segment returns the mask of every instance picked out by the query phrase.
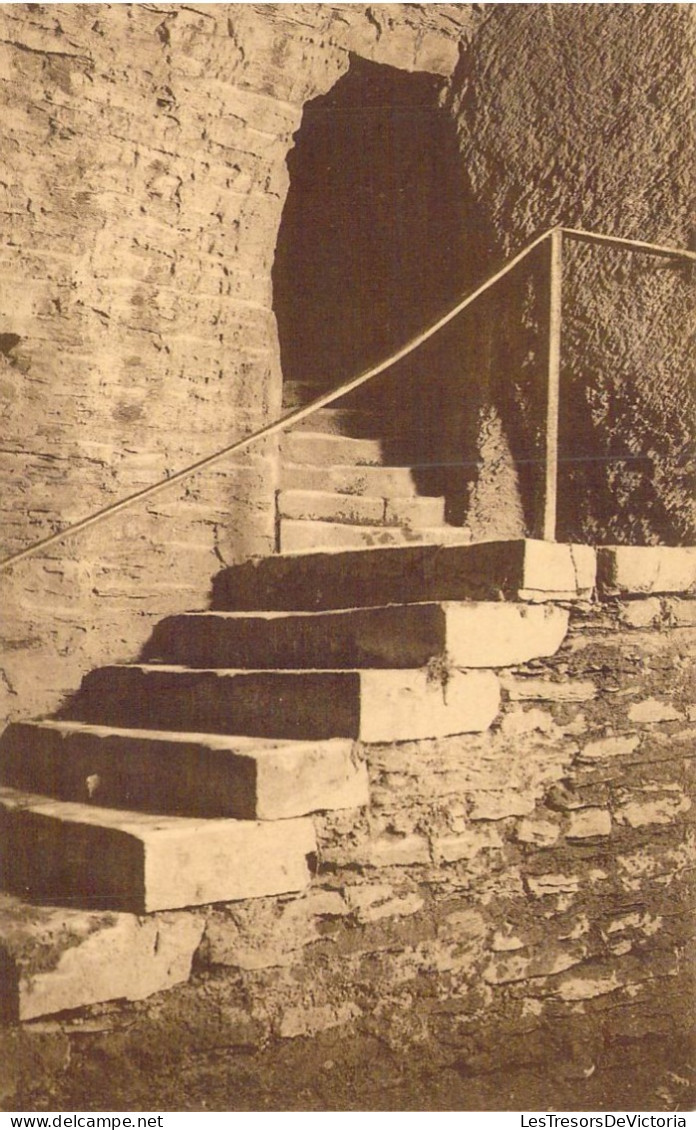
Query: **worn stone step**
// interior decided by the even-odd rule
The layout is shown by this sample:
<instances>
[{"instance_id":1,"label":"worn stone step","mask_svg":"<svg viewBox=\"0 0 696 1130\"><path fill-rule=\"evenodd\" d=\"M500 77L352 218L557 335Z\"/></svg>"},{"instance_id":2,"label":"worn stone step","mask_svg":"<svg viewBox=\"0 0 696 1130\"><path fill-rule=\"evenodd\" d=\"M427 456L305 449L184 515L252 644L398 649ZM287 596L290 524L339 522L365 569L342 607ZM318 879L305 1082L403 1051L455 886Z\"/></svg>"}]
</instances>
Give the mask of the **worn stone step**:
<instances>
[{"instance_id":1,"label":"worn stone step","mask_svg":"<svg viewBox=\"0 0 696 1130\"><path fill-rule=\"evenodd\" d=\"M329 491L354 496L374 496L380 498L395 496L402 498L416 498L419 493L411 471L408 467L356 466L335 465L324 467L288 462L284 462L280 468L280 485L283 490Z\"/></svg>"},{"instance_id":2,"label":"worn stone step","mask_svg":"<svg viewBox=\"0 0 696 1130\"><path fill-rule=\"evenodd\" d=\"M167 617L157 624L143 654L147 660L192 667L227 668L276 668L283 664L295 668L416 668L427 665L433 658L445 655L454 667L505 667L555 653L566 635L569 613L554 605L495 602L410 604L331 612L295 613L192 613Z\"/></svg>"},{"instance_id":3,"label":"worn stone step","mask_svg":"<svg viewBox=\"0 0 696 1130\"><path fill-rule=\"evenodd\" d=\"M260 737L304 739L347 737L373 742L427 738L487 729L497 714L499 703L499 680L490 672L449 672L445 687L426 670L295 670L253 671L197 669L143 664L104 667L88 673L70 710L71 719L112 726L224 734L238 733Z\"/></svg>"},{"instance_id":4,"label":"worn stone step","mask_svg":"<svg viewBox=\"0 0 696 1130\"><path fill-rule=\"evenodd\" d=\"M385 521L387 525L395 524L410 529L420 529L436 527L455 528L445 526L445 499L441 496L406 497L406 498L392 496L385 499Z\"/></svg>"},{"instance_id":5,"label":"worn stone step","mask_svg":"<svg viewBox=\"0 0 696 1130\"><path fill-rule=\"evenodd\" d=\"M349 495L337 492L319 491L287 490L278 492L278 512L281 519L324 521L353 525L382 525L414 529L444 525L445 501L443 497L404 498Z\"/></svg>"},{"instance_id":6,"label":"worn stone step","mask_svg":"<svg viewBox=\"0 0 696 1130\"><path fill-rule=\"evenodd\" d=\"M316 852L313 823L309 817L278 821L209 820L148 814L84 805L3 787L0 791L0 872L4 890L53 903L141 913L304 890L310 878L308 861Z\"/></svg>"},{"instance_id":7,"label":"worn stone step","mask_svg":"<svg viewBox=\"0 0 696 1130\"><path fill-rule=\"evenodd\" d=\"M311 552L321 549L367 548L418 544L445 545L471 544L471 533L467 528L448 526L409 528L404 526L386 525L362 525L331 521L283 519L280 523L279 534L279 547L281 552L288 553Z\"/></svg>"},{"instance_id":8,"label":"worn stone step","mask_svg":"<svg viewBox=\"0 0 696 1130\"><path fill-rule=\"evenodd\" d=\"M369 803L367 773L350 740L337 739L320 742L274 742L245 737L226 737L49 721L11 724L0 739L0 780L11 787L47 793L56 798L113 807L201 817L232 817L244 820L271 820L299 816L315 811L357 807Z\"/></svg>"},{"instance_id":9,"label":"worn stone step","mask_svg":"<svg viewBox=\"0 0 696 1130\"><path fill-rule=\"evenodd\" d=\"M380 466L383 461L382 442L378 439L361 439L312 431L292 431L282 434L280 446L281 458L294 463L308 464L324 468L336 465L371 466Z\"/></svg>"},{"instance_id":10,"label":"worn stone step","mask_svg":"<svg viewBox=\"0 0 696 1130\"><path fill-rule=\"evenodd\" d=\"M308 417L291 426L294 432L309 431L355 438L381 438L387 433L386 428L388 422L380 415L361 409L337 407L328 407L316 410Z\"/></svg>"},{"instance_id":11,"label":"worn stone step","mask_svg":"<svg viewBox=\"0 0 696 1130\"><path fill-rule=\"evenodd\" d=\"M311 382L303 381L287 381L283 381L283 390L282 401L284 409L288 409L303 406L310 403L328 390L325 386Z\"/></svg>"},{"instance_id":12,"label":"worn stone step","mask_svg":"<svg viewBox=\"0 0 696 1130\"><path fill-rule=\"evenodd\" d=\"M397 547L277 555L256 559L224 570L214 578L212 607L217 610L320 610L435 601L518 599L533 601L588 599L595 585L595 556L593 548L522 539L511 541L495 541L456 546L416 545Z\"/></svg>"},{"instance_id":13,"label":"worn stone step","mask_svg":"<svg viewBox=\"0 0 696 1130\"><path fill-rule=\"evenodd\" d=\"M199 914L184 911L164 912L142 917L133 914L85 910L53 906L34 906L7 894L0 894L0 1022L11 1024L116 999L139 1000L188 980L192 961L201 940L204 924Z\"/></svg>"},{"instance_id":14,"label":"worn stone step","mask_svg":"<svg viewBox=\"0 0 696 1130\"><path fill-rule=\"evenodd\" d=\"M417 535L396 526L346 524L328 521L283 519L279 524L279 550L284 553L312 552L321 549L368 548L378 546L402 546L418 540Z\"/></svg>"},{"instance_id":15,"label":"worn stone step","mask_svg":"<svg viewBox=\"0 0 696 1130\"><path fill-rule=\"evenodd\" d=\"M356 496L326 491L285 490L278 492L278 514L281 519L320 521L359 525L373 525L378 526L384 523L386 504L385 500L375 496Z\"/></svg>"}]
</instances>

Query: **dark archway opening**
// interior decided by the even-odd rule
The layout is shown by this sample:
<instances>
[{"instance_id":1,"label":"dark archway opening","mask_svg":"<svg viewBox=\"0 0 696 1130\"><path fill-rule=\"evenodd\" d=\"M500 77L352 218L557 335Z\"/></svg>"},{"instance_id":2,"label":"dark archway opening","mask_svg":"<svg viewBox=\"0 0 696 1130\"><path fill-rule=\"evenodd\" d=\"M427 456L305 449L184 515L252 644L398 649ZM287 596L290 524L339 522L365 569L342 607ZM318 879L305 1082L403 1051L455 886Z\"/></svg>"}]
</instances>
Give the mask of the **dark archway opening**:
<instances>
[{"instance_id":1,"label":"dark archway opening","mask_svg":"<svg viewBox=\"0 0 696 1130\"><path fill-rule=\"evenodd\" d=\"M354 58L348 71L327 94L308 103L288 161L290 187L280 229L273 272L274 306L277 315L284 382L303 382L306 397L339 384L397 349L459 297L477 277L476 222L467 214L454 121L440 106L443 78L429 74L415 74Z\"/></svg>"},{"instance_id":2,"label":"dark archway opening","mask_svg":"<svg viewBox=\"0 0 696 1130\"><path fill-rule=\"evenodd\" d=\"M328 93L308 103L288 161L290 186L280 228L273 271L274 305L278 325L286 407L305 403L381 361L427 327L490 273L494 239L468 188L454 118L443 103L444 80L438 75L407 72L353 57L349 70ZM501 324L510 310L496 302L480 304L397 365L340 402L342 408L359 408L361 433L381 439L385 464L410 466L419 494L445 496L448 522L466 524L471 507L486 510L474 530L478 537L491 531L506 508L517 513L519 490L507 441L480 440L486 426L514 433L516 417L500 404L490 426L491 404L501 399L500 374L518 363L501 340ZM482 478L485 488L471 493ZM505 383L503 401L511 400Z\"/></svg>"}]
</instances>

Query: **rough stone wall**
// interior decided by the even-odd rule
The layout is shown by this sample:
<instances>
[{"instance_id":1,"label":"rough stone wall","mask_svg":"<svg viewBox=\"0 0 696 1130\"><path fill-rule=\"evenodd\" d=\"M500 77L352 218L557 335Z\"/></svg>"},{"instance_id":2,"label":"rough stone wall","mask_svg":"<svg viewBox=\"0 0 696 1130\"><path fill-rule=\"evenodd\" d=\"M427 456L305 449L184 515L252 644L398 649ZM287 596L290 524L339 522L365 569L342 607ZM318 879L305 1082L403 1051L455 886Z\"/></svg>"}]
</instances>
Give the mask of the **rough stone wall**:
<instances>
[{"instance_id":1,"label":"rough stone wall","mask_svg":"<svg viewBox=\"0 0 696 1130\"><path fill-rule=\"evenodd\" d=\"M490 734L367 747L372 798L371 810L316 817L321 848L318 875L303 896L255 900L191 912L205 921L191 983L139 1005L98 1007L75 1019L25 1026L23 1037L4 1036L16 1072L5 1088L24 1109L41 1101L47 1071L55 1089L49 1099L90 1094L97 1109L142 1093L172 1102L187 1100L170 1081L181 1054L190 1067L201 1055L211 1081L216 1047L241 1078L231 1104L262 1101L248 1086L280 1087L262 1068L282 1055L277 1041L297 1037L320 1043L306 1044L286 1101L351 1105L343 1058L349 1049L369 1048L373 1074L388 1078L394 1063L421 1064L420 1109L436 1109L473 1080L504 1069L538 1076L542 1096L565 1081L576 1109L616 1109L615 1072L624 1088L636 1071L643 1109L682 1109L688 1098L680 1065L689 1047L693 984L689 961L689 891L693 857L694 649L695 600L651 597L574 607L568 637L555 657L507 670L504 709ZM663 1096L648 1064L659 1046L672 1073ZM416 1084L402 1077L386 1101L407 1102ZM332 1048L321 1059L322 1034L335 1032Z\"/></svg>"},{"instance_id":2,"label":"rough stone wall","mask_svg":"<svg viewBox=\"0 0 696 1130\"><path fill-rule=\"evenodd\" d=\"M3 557L247 434L280 414L281 382L270 276L276 237L287 187L286 155L306 101L327 90L347 69L351 50L380 62L447 75L457 63L456 36L474 22L468 6L368 8L363 5L219 5L209 8L106 5L7 5L0 13L3 238L0 271L0 382ZM0 714L9 718L52 709L91 664L136 655L153 617L174 609L205 606L210 578L221 564L273 550L275 456L270 443L112 520L2 574L3 656L0 673Z\"/></svg>"},{"instance_id":3,"label":"rough stone wall","mask_svg":"<svg viewBox=\"0 0 696 1130\"><path fill-rule=\"evenodd\" d=\"M486 1049L487 1035L509 1031L510 1043L501 1055L529 1055L531 1040L541 1061L552 1021L566 1010L589 1019L611 1009L628 1018L656 980L666 987L685 970L681 960L690 925L683 915L693 841L690 789L694 746L694 602L655 599L573 611L569 638L555 657L510 670L505 677L507 705L490 734L368 748L372 811L356 824L353 813L320 819L321 864L317 883L305 900L226 909L209 919L199 962L238 968L261 1020L277 1035L300 1035L349 1020L378 1027L391 1041L455 1043L474 1069L501 1052L499 1042ZM669 1023L689 1025L689 1002L682 1013ZM588 1050L587 1067L602 1054L596 1046Z\"/></svg>"},{"instance_id":4,"label":"rough stone wall","mask_svg":"<svg viewBox=\"0 0 696 1130\"><path fill-rule=\"evenodd\" d=\"M686 248L691 247L693 207L693 143L690 108L693 79L694 11L687 6L613 5L500 5L492 5L484 25L464 50L452 87L452 111L457 117L465 183L480 220L484 244L498 249L501 262L538 232L557 224ZM693 422L693 276L689 269L631 255L584 248L570 255L566 273L562 389L562 454L572 460L561 467L561 536L565 540L679 544L694 537Z\"/></svg>"}]
</instances>

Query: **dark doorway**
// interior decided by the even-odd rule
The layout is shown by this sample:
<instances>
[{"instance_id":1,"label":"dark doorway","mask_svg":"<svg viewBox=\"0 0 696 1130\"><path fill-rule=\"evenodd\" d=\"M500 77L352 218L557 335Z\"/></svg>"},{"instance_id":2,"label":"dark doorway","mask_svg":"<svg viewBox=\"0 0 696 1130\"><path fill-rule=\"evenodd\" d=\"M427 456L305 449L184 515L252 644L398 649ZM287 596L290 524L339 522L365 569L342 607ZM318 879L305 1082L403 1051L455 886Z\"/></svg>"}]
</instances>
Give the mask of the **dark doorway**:
<instances>
[{"instance_id":1,"label":"dark doorway","mask_svg":"<svg viewBox=\"0 0 696 1130\"><path fill-rule=\"evenodd\" d=\"M477 274L470 217L466 213L454 123L440 105L443 79L429 74L413 74L354 58L348 71L327 94L308 103L288 161L290 187L280 229L273 274L274 304L278 322L284 380L308 385L310 395L339 384L384 357L424 327L465 291Z\"/></svg>"}]
</instances>

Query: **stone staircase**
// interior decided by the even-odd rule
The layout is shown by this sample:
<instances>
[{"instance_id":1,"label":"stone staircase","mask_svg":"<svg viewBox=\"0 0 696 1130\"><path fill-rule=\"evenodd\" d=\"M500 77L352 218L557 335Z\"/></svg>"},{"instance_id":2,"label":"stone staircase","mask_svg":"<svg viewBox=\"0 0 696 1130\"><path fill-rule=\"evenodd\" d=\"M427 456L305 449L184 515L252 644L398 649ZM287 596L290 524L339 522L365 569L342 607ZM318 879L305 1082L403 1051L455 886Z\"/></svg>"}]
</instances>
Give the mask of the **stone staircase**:
<instances>
[{"instance_id":1,"label":"stone staircase","mask_svg":"<svg viewBox=\"0 0 696 1130\"><path fill-rule=\"evenodd\" d=\"M351 410L333 408L312 419L314 427L285 435L278 506L281 553L225 570L214 579L211 609L166 617L156 626L138 662L108 665L90 672L56 718L11 724L0 740L0 876L6 895L0 897L0 1016L19 1020L119 997L137 999L187 978L203 929L200 906L302 891L311 882L319 851L312 814L369 805L368 776L361 746L484 732L498 717L504 692L501 669L555 654L567 633L569 602L589 599L597 581L594 549L526 540L469 544L468 531L445 525L443 498L418 497L409 468L381 466L381 442L367 436L345 436L343 429L370 430ZM604 560L602 582L610 587L615 574Z\"/></svg>"},{"instance_id":2,"label":"stone staircase","mask_svg":"<svg viewBox=\"0 0 696 1130\"><path fill-rule=\"evenodd\" d=\"M0 844L4 895L0 896L0 1017L5 1021L26 1020L116 998L139 999L187 979L205 927L203 905L300 892L309 885L320 852L312 813L358 809L370 802L364 754L372 744L486 731L513 692L503 669L555 654L566 635L570 604L591 598L597 580L604 596L694 591L696 554L693 550L601 549L528 540L457 546L417 545L278 554L224 570L214 580L211 610L166 617L157 625L139 661L93 670L57 718L13 724L0 739Z\"/></svg>"},{"instance_id":3,"label":"stone staircase","mask_svg":"<svg viewBox=\"0 0 696 1130\"><path fill-rule=\"evenodd\" d=\"M186 978L204 926L193 907L303 890L311 880L318 852L312 813L360 807L369 803L367 772L359 745L485 731L498 715L501 693L497 668L554 652L566 633L567 611L544 603L550 582L556 596L569 600L588 595L594 582L594 552L528 541L467 546L410 546L278 555L226 570L215 579L211 611L171 616L158 623L139 663L106 666L90 673L57 718L10 725L0 741L0 842L4 895L0 901L0 1012L8 1020L24 1019L117 997L139 998Z\"/></svg>"},{"instance_id":4,"label":"stone staircase","mask_svg":"<svg viewBox=\"0 0 696 1130\"><path fill-rule=\"evenodd\" d=\"M367 778L354 743L391 742L486 730L498 714L501 687L493 669L556 651L566 631L567 612L543 605L469 600L475 588L506 595L537 583L528 575L535 544L564 558L563 595L578 596L578 582L568 547L529 543L464 547L410 547L277 556L225 571L214 583L214 610L168 617L156 627L140 662L106 666L90 672L57 719L13 724L0 741L0 831L4 888L32 899L139 914L302 889L311 878L307 860L317 852L309 813L368 804Z\"/></svg>"},{"instance_id":5,"label":"stone staircase","mask_svg":"<svg viewBox=\"0 0 696 1130\"><path fill-rule=\"evenodd\" d=\"M397 436L381 436L385 423L365 408L332 407L319 410L282 437L280 485L277 497L278 549L283 552L311 551L319 547L336 549L425 543L448 544L468 544L472 541L469 529L447 524L445 497L424 495L416 485L413 468L407 464L408 456ZM293 389L286 396L286 407L295 407L311 396L311 390ZM392 459L398 459L397 465L384 465L386 445Z\"/></svg>"}]
</instances>

